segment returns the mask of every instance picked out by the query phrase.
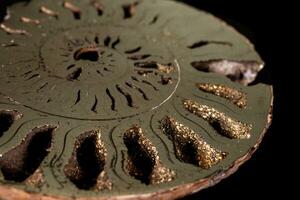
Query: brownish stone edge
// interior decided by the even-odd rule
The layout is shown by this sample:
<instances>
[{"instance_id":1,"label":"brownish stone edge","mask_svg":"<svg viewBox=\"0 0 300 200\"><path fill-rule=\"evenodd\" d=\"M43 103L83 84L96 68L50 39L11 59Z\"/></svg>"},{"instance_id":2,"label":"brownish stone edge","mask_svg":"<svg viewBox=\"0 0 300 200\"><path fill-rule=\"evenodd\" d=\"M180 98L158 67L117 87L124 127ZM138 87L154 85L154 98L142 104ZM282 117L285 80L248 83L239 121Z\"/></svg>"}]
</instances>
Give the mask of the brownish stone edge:
<instances>
[{"instance_id":1,"label":"brownish stone edge","mask_svg":"<svg viewBox=\"0 0 300 200\"><path fill-rule=\"evenodd\" d=\"M193 183L181 185L168 190L164 190L153 193L121 196L107 197L87 197L77 198L76 200L133 200L156 200L175 199L183 197L187 195L195 193L201 190L214 185L218 183L232 174L236 172L241 165L251 158L251 157L258 148L267 130L271 124L272 120L273 102L273 89L271 85L270 88L272 95L270 106L269 113L267 117L267 123L256 143L245 155L237 160L226 170L206 178ZM33 193L29 193L22 190L11 187L5 186L0 186L0 199L3 200L74 200L74 198L54 196L48 196L41 194Z\"/></svg>"}]
</instances>

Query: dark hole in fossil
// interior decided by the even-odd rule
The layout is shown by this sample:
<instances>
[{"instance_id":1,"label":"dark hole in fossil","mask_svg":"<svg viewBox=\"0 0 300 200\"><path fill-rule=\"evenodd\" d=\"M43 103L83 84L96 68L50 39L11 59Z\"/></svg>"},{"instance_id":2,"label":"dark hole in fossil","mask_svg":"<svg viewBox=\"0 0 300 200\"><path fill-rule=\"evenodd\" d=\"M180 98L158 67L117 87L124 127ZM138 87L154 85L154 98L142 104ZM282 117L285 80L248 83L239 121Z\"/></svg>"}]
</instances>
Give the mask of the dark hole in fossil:
<instances>
[{"instance_id":1,"label":"dark hole in fossil","mask_svg":"<svg viewBox=\"0 0 300 200\"><path fill-rule=\"evenodd\" d=\"M75 145L75 148L73 152L72 157L68 163L65 168L65 173L68 178L80 189L88 190L92 188L97 182L98 175L103 171L105 163L105 155L100 154L101 150L100 147L97 147L98 138L97 134L92 133L85 133L80 136L79 137Z\"/></svg>"},{"instance_id":2,"label":"dark hole in fossil","mask_svg":"<svg viewBox=\"0 0 300 200\"><path fill-rule=\"evenodd\" d=\"M197 148L193 143L185 142L187 143L180 144L181 154L182 154L181 159L185 162L190 163L196 165L198 165L198 162L196 158L197 158L196 151L197 153Z\"/></svg>"},{"instance_id":3,"label":"dark hole in fossil","mask_svg":"<svg viewBox=\"0 0 300 200\"><path fill-rule=\"evenodd\" d=\"M193 61L192 63L191 61L191 66L192 66L198 70L201 71L205 72L209 72L209 67L205 62Z\"/></svg>"},{"instance_id":4,"label":"dark hole in fossil","mask_svg":"<svg viewBox=\"0 0 300 200\"><path fill-rule=\"evenodd\" d=\"M16 119L18 114L16 112L12 111L0 111L0 139L3 135L5 131L6 132L9 129Z\"/></svg>"},{"instance_id":5,"label":"dark hole in fossil","mask_svg":"<svg viewBox=\"0 0 300 200\"><path fill-rule=\"evenodd\" d=\"M74 17L76 20L80 20L81 18L81 12L73 12Z\"/></svg>"},{"instance_id":6,"label":"dark hole in fossil","mask_svg":"<svg viewBox=\"0 0 300 200\"><path fill-rule=\"evenodd\" d=\"M64 7L68 9L73 13L74 19L79 20L81 19L81 13L80 9L76 6L69 2L65 1L63 4Z\"/></svg>"},{"instance_id":7,"label":"dark hole in fossil","mask_svg":"<svg viewBox=\"0 0 300 200\"><path fill-rule=\"evenodd\" d=\"M76 51L75 50L74 56L73 56L75 60L88 60L94 62L98 61L99 57L100 57L98 48L94 47L83 47L85 48L81 48Z\"/></svg>"},{"instance_id":8,"label":"dark hole in fossil","mask_svg":"<svg viewBox=\"0 0 300 200\"><path fill-rule=\"evenodd\" d=\"M134 169L130 169L130 172L132 176L139 180L143 183L148 184L150 184L150 177L149 177L153 170L153 167L155 164L153 160L147 151L147 149L140 145L137 140L131 137L128 137L124 136L124 142L128 150L128 154L129 158L132 163L132 168Z\"/></svg>"},{"instance_id":9,"label":"dark hole in fossil","mask_svg":"<svg viewBox=\"0 0 300 200\"><path fill-rule=\"evenodd\" d=\"M195 61L191 62L191 66L200 71L207 72L211 72L225 75L226 76L230 79L235 82L238 82L244 85L247 85L255 80L256 77L258 72L262 69L263 65L264 64L257 61L249 60L240 61L236 60L216 59L211 60Z\"/></svg>"},{"instance_id":10,"label":"dark hole in fossil","mask_svg":"<svg viewBox=\"0 0 300 200\"><path fill-rule=\"evenodd\" d=\"M53 133L56 128L57 127L53 126L46 125L41 127L35 128L30 132L18 146L4 154L0 159L0 167L2 172L5 179L6 180L18 182L22 182L35 172L49 152L52 143Z\"/></svg>"}]
</instances>

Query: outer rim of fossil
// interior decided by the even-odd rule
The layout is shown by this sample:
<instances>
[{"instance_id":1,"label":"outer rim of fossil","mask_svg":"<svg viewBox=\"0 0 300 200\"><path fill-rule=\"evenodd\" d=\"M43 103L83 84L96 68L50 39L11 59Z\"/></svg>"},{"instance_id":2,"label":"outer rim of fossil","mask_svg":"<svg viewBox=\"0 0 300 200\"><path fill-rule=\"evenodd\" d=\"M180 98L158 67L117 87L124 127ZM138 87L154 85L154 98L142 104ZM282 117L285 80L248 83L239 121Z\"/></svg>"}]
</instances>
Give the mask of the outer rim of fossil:
<instances>
[{"instance_id":1,"label":"outer rim of fossil","mask_svg":"<svg viewBox=\"0 0 300 200\"><path fill-rule=\"evenodd\" d=\"M246 154L238 159L227 169L203 179L201 179L193 183L190 183L177 186L167 190L163 190L156 192L144 194L127 195L107 197L86 197L74 198L77 200L128 200L137 199L141 200L160 199L174 199L183 197L197 192L201 190L215 185L224 179L235 173L239 168L243 164L251 158L258 148L272 121L273 103L274 98L273 93L273 87L269 85L272 96L270 103L269 112L267 116L267 121L265 126L263 130L255 144ZM70 197L56 196L50 196L41 194L33 193L26 192L22 190L7 186L0 186L0 197L5 199L16 200L73 200L75 199Z\"/></svg>"}]
</instances>

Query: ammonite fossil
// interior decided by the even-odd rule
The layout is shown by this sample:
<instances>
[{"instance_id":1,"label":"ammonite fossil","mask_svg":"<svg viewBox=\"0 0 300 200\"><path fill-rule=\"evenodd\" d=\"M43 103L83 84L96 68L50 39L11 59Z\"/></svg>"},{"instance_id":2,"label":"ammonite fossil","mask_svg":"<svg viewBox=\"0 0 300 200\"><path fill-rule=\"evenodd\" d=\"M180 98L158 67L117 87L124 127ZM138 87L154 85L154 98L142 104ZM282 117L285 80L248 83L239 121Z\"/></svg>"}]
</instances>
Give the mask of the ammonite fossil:
<instances>
[{"instance_id":1,"label":"ammonite fossil","mask_svg":"<svg viewBox=\"0 0 300 200\"><path fill-rule=\"evenodd\" d=\"M264 64L251 43L231 27L207 13L192 8L184 4L168 0L67 0L30 0L17 2L9 6L7 14L0 25L0 199L127 199L178 198L212 185L236 171L256 150L270 122L273 95L271 86L262 84L247 86L253 81Z\"/></svg>"}]
</instances>

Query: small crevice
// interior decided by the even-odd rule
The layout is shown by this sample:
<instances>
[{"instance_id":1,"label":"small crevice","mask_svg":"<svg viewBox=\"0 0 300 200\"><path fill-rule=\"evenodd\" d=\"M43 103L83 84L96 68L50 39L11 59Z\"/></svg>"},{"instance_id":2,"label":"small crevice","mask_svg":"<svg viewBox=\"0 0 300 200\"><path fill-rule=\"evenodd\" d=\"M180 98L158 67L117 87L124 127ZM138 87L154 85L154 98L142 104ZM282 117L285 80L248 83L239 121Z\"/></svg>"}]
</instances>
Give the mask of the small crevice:
<instances>
[{"instance_id":1,"label":"small crevice","mask_svg":"<svg viewBox=\"0 0 300 200\"><path fill-rule=\"evenodd\" d=\"M159 17L159 15L155 15L157 16L154 16L152 20L149 24L152 25L156 23Z\"/></svg>"},{"instance_id":2,"label":"small crevice","mask_svg":"<svg viewBox=\"0 0 300 200\"><path fill-rule=\"evenodd\" d=\"M224 41L208 41L203 40L196 42L189 46L188 47L188 48L193 49L200 48L207 45L214 44L218 45L231 46L229 47L233 46L232 43Z\"/></svg>"},{"instance_id":3,"label":"small crevice","mask_svg":"<svg viewBox=\"0 0 300 200\"><path fill-rule=\"evenodd\" d=\"M145 100L149 101L150 100L144 91L140 88L136 86L135 85L128 82L124 83L129 87L135 89L141 94L144 99Z\"/></svg>"},{"instance_id":4,"label":"small crevice","mask_svg":"<svg viewBox=\"0 0 300 200\"><path fill-rule=\"evenodd\" d=\"M45 125L43 126L34 128L22 141L19 145L6 153L0 158L0 167L5 180L19 182L23 182L37 170L45 158L48 154L51 148L54 131L57 127L52 125Z\"/></svg>"},{"instance_id":5,"label":"small crevice","mask_svg":"<svg viewBox=\"0 0 300 200\"><path fill-rule=\"evenodd\" d=\"M130 49L124 52L127 54L131 54L139 52L142 48L143 47L138 46L140 47L133 48L135 49Z\"/></svg>"},{"instance_id":6,"label":"small crevice","mask_svg":"<svg viewBox=\"0 0 300 200\"><path fill-rule=\"evenodd\" d=\"M96 95L95 98L94 103L91 109L92 112L97 113L97 111L98 99Z\"/></svg>"},{"instance_id":7,"label":"small crevice","mask_svg":"<svg viewBox=\"0 0 300 200\"><path fill-rule=\"evenodd\" d=\"M76 100L74 104L75 105L76 105L80 102L81 98L81 90L78 90Z\"/></svg>"},{"instance_id":8,"label":"small crevice","mask_svg":"<svg viewBox=\"0 0 300 200\"><path fill-rule=\"evenodd\" d=\"M96 0L92 0L91 2L94 8L96 9L98 16L102 16L104 12L104 7L101 3Z\"/></svg>"},{"instance_id":9,"label":"small crevice","mask_svg":"<svg viewBox=\"0 0 300 200\"><path fill-rule=\"evenodd\" d=\"M107 87L106 91L106 95L107 94L111 101L111 110L116 111L115 104L115 100L113 96L111 94L109 89Z\"/></svg>"},{"instance_id":10,"label":"small crevice","mask_svg":"<svg viewBox=\"0 0 300 200\"><path fill-rule=\"evenodd\" d=\"M69 70L76 66L75 64L72 64L68 66L67 69L68 70Z\"/></svg>"},{"instance_id":11,"label":"small crevice","mask_svg":"<svg viewBox=\"0 0 300 200\"><path fill-rule=\"evenodd\" d=\"M67 80L71 81L78 80L78 79L80 76L82 72L82 68L78 68L75 70L67 76Z\"/></svg>"},{"instance_id":12,"label":"small crevice","mask_svg":"<svg viewBox=\"0 0 300 200\"><path fill-rule=\"evenodd\" d=\"M66 0L63 4L63 6L67 9L68 9L73 13L74 19L79 20L81 19L81 11L78 7L67 1Z\"/></svg>"},{"instance_id":13,"label":"small crevice","mask_svg":"<svg viewBox=\"0 0 300 200\"><path fill-rule=\"evenodd\" d=\"M111 41L111 37L109 36L107 36L104 40L104 46L108 47L109 46Z\"/></svg>"},{"instance_id":14,"label":"small crevice","mask_svg":"<svg viewBox=\"0 0 300 200\"><path fill-rule=\"evenodd\" d=\"M133 100L130 94L126 92L118 85L116 85L116 87L117 91L125 97L127 101L127 105L130 107L135 107L133 104Z\"/></svg>"},{"instance_id":15,"label":"small crevice","mask_svg":"<svg viewBox=\"0 0 300 200\"><path fill-rule=\"evenodd\" d=\"M120 39L118 36L117 40L114 41L111 46L113 48L111 49L116 49L116 46L120 43Z\"/></svg>"},{"instance_id":16,"label":"small crevice","mask_svg":"<svg viewBox=\"0 0 300 200\"><path fill-rule=\"evenodd\" d=\"M99 44L99 37L97 36L95 36L94 40L96 44Z\"/></svg>"},{"instance_id":17,"label":"small crevice","mask_svg":"<svg viewBox=\"0 0 300 200\"><path fill-rule=\"evenodd\" d=\"M40 74L35 74L26 79L26 81L28 81L35 78L39 78L40 76Z\"/></svg>"},{"instance_id":18,"label":"small crevice","mask_svg":"<svg viewBox=\"0 0 300 200\"><path fill-rule=\"evenodd\" d=\"M136 1L136 2L129 4L124 5L122 6L124 15L123 14L123 19L127 19L131 18L135 15L137 10L137 5L140 3Z\"/></svg>"}]
</instances>

